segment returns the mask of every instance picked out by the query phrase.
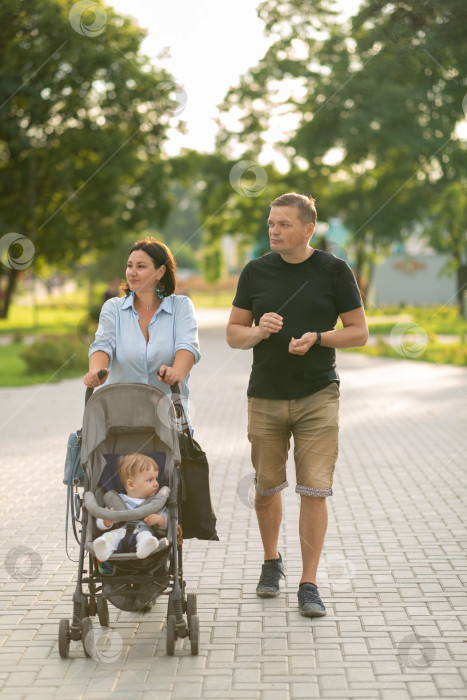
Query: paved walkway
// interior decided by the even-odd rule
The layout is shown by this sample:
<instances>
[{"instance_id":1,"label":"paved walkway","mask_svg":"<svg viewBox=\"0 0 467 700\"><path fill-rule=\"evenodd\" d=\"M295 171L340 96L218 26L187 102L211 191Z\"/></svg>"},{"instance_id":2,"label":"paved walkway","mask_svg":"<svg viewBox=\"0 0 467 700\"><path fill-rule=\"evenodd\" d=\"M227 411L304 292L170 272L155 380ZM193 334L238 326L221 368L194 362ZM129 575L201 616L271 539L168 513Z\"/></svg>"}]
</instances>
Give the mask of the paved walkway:
<instances>
[{"instance_id":1,"label":"paved walkway","mask_svg":"<svg viewBox=\"0 0 467 700\"><path fill-rule=\"evenodd\" d=\"M202 332L203 361L196 367L192 377L193 417L197 437L208 453L212 472L212 488L221 542L209 544L190 540L184 547L187 590L197 591L201 628L200 655L192 658L187 641L178 641L174 658L165 654L165 597L144 617L110 609L112 635L99 660L84 658L81 644L72 642L69 660L60 660L57 648L58 620L70 616L77 567L66 558L64 544L65 491L61 482L67 434L81 424L84 391L80 380L68 380L56 385L0 390L1 504L3 529L0 558L1 583L0 690L2 699L31 698L172 700L187 698L278 700L305 698L404 700L411 698L466 698L467 656L465 577L465 493L467 372L461 368L370 358L343 352L339 356L342 385L341 446L319 586L329 614L321 620L308 620L297 613L296 592L300 573L297 531L299 502L292 487L284 493L285 520L279 542L288 573L281 597L263 601L254 594L263 553L250 501L251 469L246 435L245 393L251 353L227 349L221 330L212 321Z\"/></svg>"}]
</instances>

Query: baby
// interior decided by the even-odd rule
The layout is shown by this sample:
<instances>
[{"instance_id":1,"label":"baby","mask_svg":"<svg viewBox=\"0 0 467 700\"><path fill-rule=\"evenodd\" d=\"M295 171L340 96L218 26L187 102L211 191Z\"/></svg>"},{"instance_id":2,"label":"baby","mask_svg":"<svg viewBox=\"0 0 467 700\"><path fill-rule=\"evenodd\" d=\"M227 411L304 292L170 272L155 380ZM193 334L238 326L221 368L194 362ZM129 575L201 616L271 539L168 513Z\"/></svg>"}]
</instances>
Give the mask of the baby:
<instances>
[{"instance_id":1,"label":"baby","mask_svg":"<svg viewBox=\"0 0 467 700\"><path fill-rule=\"evenodd\" d=\"M158 477L159 469L157 463L150 457L135 453L120 457L117 464L119 477L126 492L119 494L128 509L134 509L141 505L147 499L156 494L159 488ZM134 532L136 536L136 556L141 559L145 558L151 554L157 549L159 542L150 527L156 526L162 528L167 528L168 509L164 507L158 514L151 514L142 520L137 521ZM111 530L94 540L94 548L96 556L102 562L107 560L118 548L120 541L125 537L126 527L124 526L117 529ZM113 522L98 518L95 523L100 530L107 530L113 526Z\"/></svg>"}]
</instances>

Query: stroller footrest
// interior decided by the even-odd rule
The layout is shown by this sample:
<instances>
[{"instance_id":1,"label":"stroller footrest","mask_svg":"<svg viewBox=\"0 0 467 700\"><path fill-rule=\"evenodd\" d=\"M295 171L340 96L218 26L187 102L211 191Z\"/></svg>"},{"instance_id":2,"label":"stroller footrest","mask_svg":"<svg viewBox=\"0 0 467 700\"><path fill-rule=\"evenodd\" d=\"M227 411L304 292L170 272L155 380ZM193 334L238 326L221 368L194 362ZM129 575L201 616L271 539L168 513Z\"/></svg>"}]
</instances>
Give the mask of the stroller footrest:
<instances>
[{"instance_id":1,"label":"stroller footrest","mask_svg":"<svg viewBox=\"0 0 467 700\"><path fill-rule=\"evenodd\" d=\"M136 560L143 561L136 556L136 552L129 552L127 553L114 553L108 557L108 561L113 561ZM167 538L163 538L159 540L159 545L157 549L147 558L153 557L157 555L166 549L170 546L170 542ZM94 543L90 542L85 545L86 550L96 557L93 544Z\"/></svg>"}]
</instances>

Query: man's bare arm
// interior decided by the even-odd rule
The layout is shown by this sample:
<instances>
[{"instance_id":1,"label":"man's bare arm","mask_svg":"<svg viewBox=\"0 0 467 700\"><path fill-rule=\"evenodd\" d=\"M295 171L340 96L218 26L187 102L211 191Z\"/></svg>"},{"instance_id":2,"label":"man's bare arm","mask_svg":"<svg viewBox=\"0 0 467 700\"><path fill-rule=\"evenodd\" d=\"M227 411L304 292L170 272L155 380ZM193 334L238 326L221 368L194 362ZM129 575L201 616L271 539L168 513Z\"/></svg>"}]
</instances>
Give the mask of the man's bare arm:
<instances>
[{"instance_id":1,"label":"man's bare arm","mask_svg":"<svg viewBox=\"0 0 467 700\"><path fill-rule=\"evenodd\" d=\"M369 334L364 309L363 307L359 307L350 311L339 314L343 325L342 329L335 330L322 333L321 341L321 345L333 348L346 348L364 346L368 339Z\"/></svg>"},{"instance_id":2,"label":"man's bare arm","mask_svg":"<svg viewBox=\"0 0 467 700\"><path fill-rule=\"evenodd\" d=\"M276 333L280 331L282 327L282 317L273 312L266 313L261 318L258 326L253 325L254 318L252 311L243 309L233 306L227 326L226 333L227 341L230 347L240 349L248 349L252 348L262 341L270 337L271 333Z\"/></svg>"},{"instance_id":3,"label":"man's bare arm","mask_svg":"<svg viewBox=\"0 0 467 700\"><path fill-rule=\"evenodd\" d=\"M321 346L333 348L342 348L357 347L365 345L368 339L368 329L363 306L341 314L340 315L343 325L341 329L323 332L321 334ZM307 332L299 339L292 338L289 347L289 352L292 354L304 355L315 343L317 339L317 332Z\"/></svg>"}]
</instances>

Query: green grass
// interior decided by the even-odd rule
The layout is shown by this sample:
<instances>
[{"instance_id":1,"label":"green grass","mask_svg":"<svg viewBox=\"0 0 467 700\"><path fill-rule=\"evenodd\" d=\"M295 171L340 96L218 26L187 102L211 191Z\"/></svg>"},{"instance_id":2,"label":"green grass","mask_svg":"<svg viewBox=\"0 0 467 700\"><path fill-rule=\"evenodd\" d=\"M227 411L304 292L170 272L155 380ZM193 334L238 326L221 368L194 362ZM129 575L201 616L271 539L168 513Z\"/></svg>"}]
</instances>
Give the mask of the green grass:
<instances>
[{"instance_id":1,"label":"green grass","mask_svg":"<svg viewBox=\"0 0 467 700\"><path fill-rule=\"evenodd\" d=\"M78 308L71 308L65 305L61 306L45 307L40 307L37 316L39 325L35 325L35 314L33 308L14 305L11 308L7 319L0 319L0 335L9 335L15 333L21 333L24 335L56 335L71 334L76 332L79 323L87 314L87 310L85 306Z\"/></svg>"},{"instance_id":2,"label":"green grass","mask_svg":"<svg viewBox=\"0 0 467 700\"><path fill-rule=\"evenodd\" d=\"M20 353L24 346L22 343L13 343L9 345L0 345L0 387L13 387L26 386L49 382L56 382L68 378L83 376L84 372L80 370L71 370L63 369L56 373L51 372L27 374L27 369L26 362L20 357Z\"/></svg>"}]
</instances>

